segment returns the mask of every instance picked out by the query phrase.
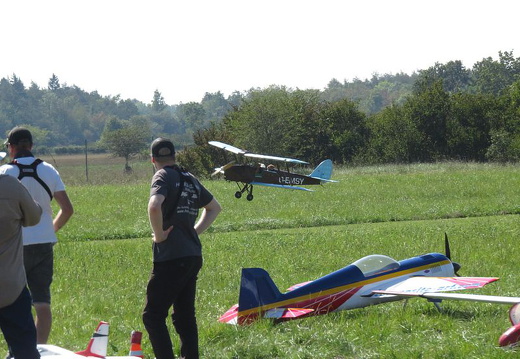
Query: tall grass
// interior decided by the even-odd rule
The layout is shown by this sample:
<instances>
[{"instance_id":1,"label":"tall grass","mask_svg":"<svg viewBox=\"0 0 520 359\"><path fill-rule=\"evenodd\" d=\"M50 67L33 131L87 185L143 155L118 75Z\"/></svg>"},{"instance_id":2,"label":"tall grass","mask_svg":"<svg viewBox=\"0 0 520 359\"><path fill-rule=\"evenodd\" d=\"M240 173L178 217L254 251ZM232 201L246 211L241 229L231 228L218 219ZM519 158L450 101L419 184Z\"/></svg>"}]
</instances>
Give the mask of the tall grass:
<instances>
[{"instance_id":1,"label":"tall grass","mask_svg":"<svg viewBox=\"0 0 520 359\"><path fill-rule=\"evenodd\" d=\"M483 294L520 295L518 267L520 226L520 167L455 163L425 165L343 168L335 171L334 178L341 182L318 187L312 193L255 187L253 202L234 198L235 184L222 181L203 181L225 208L209 232L203 235L205 262L199 278L197 304L202 357L209 358L515 358L518 353L497 346L498 336L509 327L506 306L463 302L444 302L442 314L424 300L410 300L406 308L399 302L274 325L267 320L239 328L219 323L217 318L238 300L241 267L262 267L268 271L281 291L293 284L313 279L343 267L368 254L386 254L398 260L429 252L442 252L444 231L450 236L453 259L462 264L461 274L467 276L499 276L500 281L478 291ZM150 169L144 161L141 178L124 178L120 164L104 167L105 174L112 173L99 185L75 182L69 176L67 189L77 211L71 221L59 234L60 243L56 247L56 272L53 287L54 325L49 342L75 350L83 349L98 321L105 320L111 323L109 354L125 355L128 351L128 337L132 329L143 330L140 316L144 301L145 287L151 266L150 231L146 216ZM146 334L142 343L146 357L154 358ZM72 166L60 165L60 172L66 176Z\"/></svg>"}]
</instances>

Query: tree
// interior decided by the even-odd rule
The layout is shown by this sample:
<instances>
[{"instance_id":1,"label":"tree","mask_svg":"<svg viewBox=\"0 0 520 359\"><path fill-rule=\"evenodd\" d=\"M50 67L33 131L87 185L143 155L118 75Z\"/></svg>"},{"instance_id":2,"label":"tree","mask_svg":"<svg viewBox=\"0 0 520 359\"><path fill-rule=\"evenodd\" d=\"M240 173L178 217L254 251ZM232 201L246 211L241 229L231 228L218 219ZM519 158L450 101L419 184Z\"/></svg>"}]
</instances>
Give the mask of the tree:
<instances>
[{"instance_id":1,"label":"tree","mask_svg":"<svg viewBox=\"0 0 520 359\"><path fill-rule=\"evenodd\" d=\"M420 161L433 161L446 158L447 152L447 123L450 113L450 95L444 90L442 80L437 80L431 86L424 88L409 99L404 105L404 109L406 114L416 125L417 130L421 133L421 145L418 152L413 157Z\"/></svg>"},{"instance_id":2,"label":"tree","mask_svg":"<svg viewBox=\"0 0 520 359\"><path fill-rule=\"evenodd\" d=\"M327 119L323 121L327 129L328 144L330 147L329 153L327 153L327 157L332 159L337 162L342 163L352 162L355 156L365 147L368 137L368 133L365 114L358 110L357 105L353 102L347 99L329 104L319 117ZM320 146L327 145L323 142Z\"/></svg>"},{"instance_id":3,"label":"tree","mask_svg":"<svg viewBox=\"0 0 520 359\"><path fill-rule=\"evenodd\" d=\"M179 105L177 109L177 114L178 120L184 127L187 132L193 132L204 127L206 115L204 108L200 103L194 102L187 102L189 103Z\"/></svg>"},{"instance_id":4,"label":"tree","mask_svg":"<svg viewBox=\"0 0 520 359\"><path fill-rule=\"evenodd\" d=\"M123 157L125 160L125 172L130 172L131 170L129 163L130 158L142 152L147 147L150 137L150 131L141 125L136 125L124 123L123 127L112 130L107 129L103 132L101 140L102 145L115 157Z\"/></svg>"},{"instance_id":5,"label":"tree","mask_svg":"<svg viewBox=\"0 0 520 359\"><path fill-rule=\"evenodd\" d=\"M204 125L206 125L213 121L219 121L233 108L224 97L220 91L212 94L206 92L201 102L201 104L204 109L206 117Z\"/></svg>"},{"instance_id":6,"label":"tree","mask_svg":"<svg viewBox=\"0 0 520 359\"><path fill-rule=\"evenodd\" d=\"M474 64L473 69L473 74L475 78L475 83L477 91L483 93L498 95L507 89L511 84L520 79L520 58L515 59L512 52L499 52L499 60L495 61L490 57L486 58L481 61Z\"/></svg>"},{"instance_id":7,"label":"tree","mask_svg":"<svg viewBox=\"0 0 520 359\"><path fill-rule=\"evenodd\" d=\"M164 99L161 93L156 89L154 92L154 94L151 107L152 107L152 110L159 112L163 111L166 107L166 104Z\"/></svg>"},{"instance_id":8,"label":"tree","mask_svg":"<svg viewBox=\"0 0 520 359\"><path fill-rule=\"evenodd\" d=\"M496 100L492 95L478 94L459 93L451 96L450 100L451 104L451 108L447 123L447 133L448 155L449 159L480 161L484 161L485 157L486 151L490 144L490 131L492 119L492 115L496 107Z\"/></svg>"},{"instance_id":9,"label":"tree","mask_svg":"<svg viewBox=\"0 0 520 359\"><path fill-rule=\"evenodd\" d=\"M48 85L48 89L52 91L56 91L57 90L61 87L60 84L58 77L53 73L51 78L49 80Z\"/></svg>"},{"instance_id":10,"label":"tree","mask_svg":"<svg viewBox=\"0 0 520 359\"><path fill-rule=\"evenodd\" d=\"M436 63L435 65L425 70L420 71L419 77L414 85L415 92L417 93L432 86L436 81L442 81L445 92L453 93L465 91L471 86L471 71L465 68L460 60L455 61L450 61L445 64Z\"/></svg>"}]
</instances>

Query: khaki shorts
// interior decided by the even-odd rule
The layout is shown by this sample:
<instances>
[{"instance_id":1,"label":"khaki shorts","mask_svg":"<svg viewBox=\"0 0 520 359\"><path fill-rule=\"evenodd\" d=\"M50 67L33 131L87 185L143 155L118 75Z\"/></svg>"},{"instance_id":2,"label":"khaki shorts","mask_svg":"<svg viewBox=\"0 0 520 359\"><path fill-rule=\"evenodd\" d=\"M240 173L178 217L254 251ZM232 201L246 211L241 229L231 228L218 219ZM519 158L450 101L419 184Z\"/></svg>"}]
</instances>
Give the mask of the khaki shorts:
<instances>
[{"instance_id":1,"label":"khaki shorts","mask_svg":"<svg viewBox=\"0 0 520 359\"><path fill-rule=\"evenodd\" d=\"M24 262L28 286L32 297L33 303L51 303L51 297L50 288L53 278L53 249L54 243L44 243L40 244L28 245L24 246Z\"/></svg>"}]
</instances>

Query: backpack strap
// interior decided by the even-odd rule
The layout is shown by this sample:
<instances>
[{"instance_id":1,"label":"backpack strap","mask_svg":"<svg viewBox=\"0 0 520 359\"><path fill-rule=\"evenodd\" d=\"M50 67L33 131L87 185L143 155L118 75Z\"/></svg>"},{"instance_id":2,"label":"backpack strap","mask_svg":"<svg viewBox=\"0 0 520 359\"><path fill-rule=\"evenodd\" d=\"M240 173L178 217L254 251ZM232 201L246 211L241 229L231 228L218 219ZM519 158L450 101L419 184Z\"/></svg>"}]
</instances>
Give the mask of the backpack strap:
<instances>
[{"instance_id":1,"label":"backpack strap","mask_svg":"<svg viewBox=\"0 0 520 359\"><path fill-rule=\"evenodd\" d=\"M45 189L49 196L51 201L54 198L51 191L47 184L38 176L37 170L37 166L43 162L41 159L36 159L32 164L26 165L19 163L15 160L9 164L15 165L19 168L19 172L18 181L25 177L29 177L33 178Z\"/></svg>"}]
</instances>

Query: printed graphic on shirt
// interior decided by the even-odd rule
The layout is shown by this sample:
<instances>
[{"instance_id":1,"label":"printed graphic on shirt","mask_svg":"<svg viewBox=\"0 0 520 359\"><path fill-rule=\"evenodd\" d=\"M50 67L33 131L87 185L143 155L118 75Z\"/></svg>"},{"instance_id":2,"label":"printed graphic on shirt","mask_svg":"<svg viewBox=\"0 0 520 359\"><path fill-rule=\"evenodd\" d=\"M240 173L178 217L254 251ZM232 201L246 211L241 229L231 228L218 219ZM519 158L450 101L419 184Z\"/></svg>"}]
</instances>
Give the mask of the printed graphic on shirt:
<instances>
[{"instance_id":1,"label":"printed graphic on shirt","mask_svg":"<svg viewBox=\"0 0 520 359\"><path fill-rule=\"evenodd\" d=\"M199 215L198 214L198 208L197 204L199 200L199 193L197 189L191 181L185 181L182 190L177 208L177 214L187 214L195 216Z\"/></svg>"}]
</instances>

